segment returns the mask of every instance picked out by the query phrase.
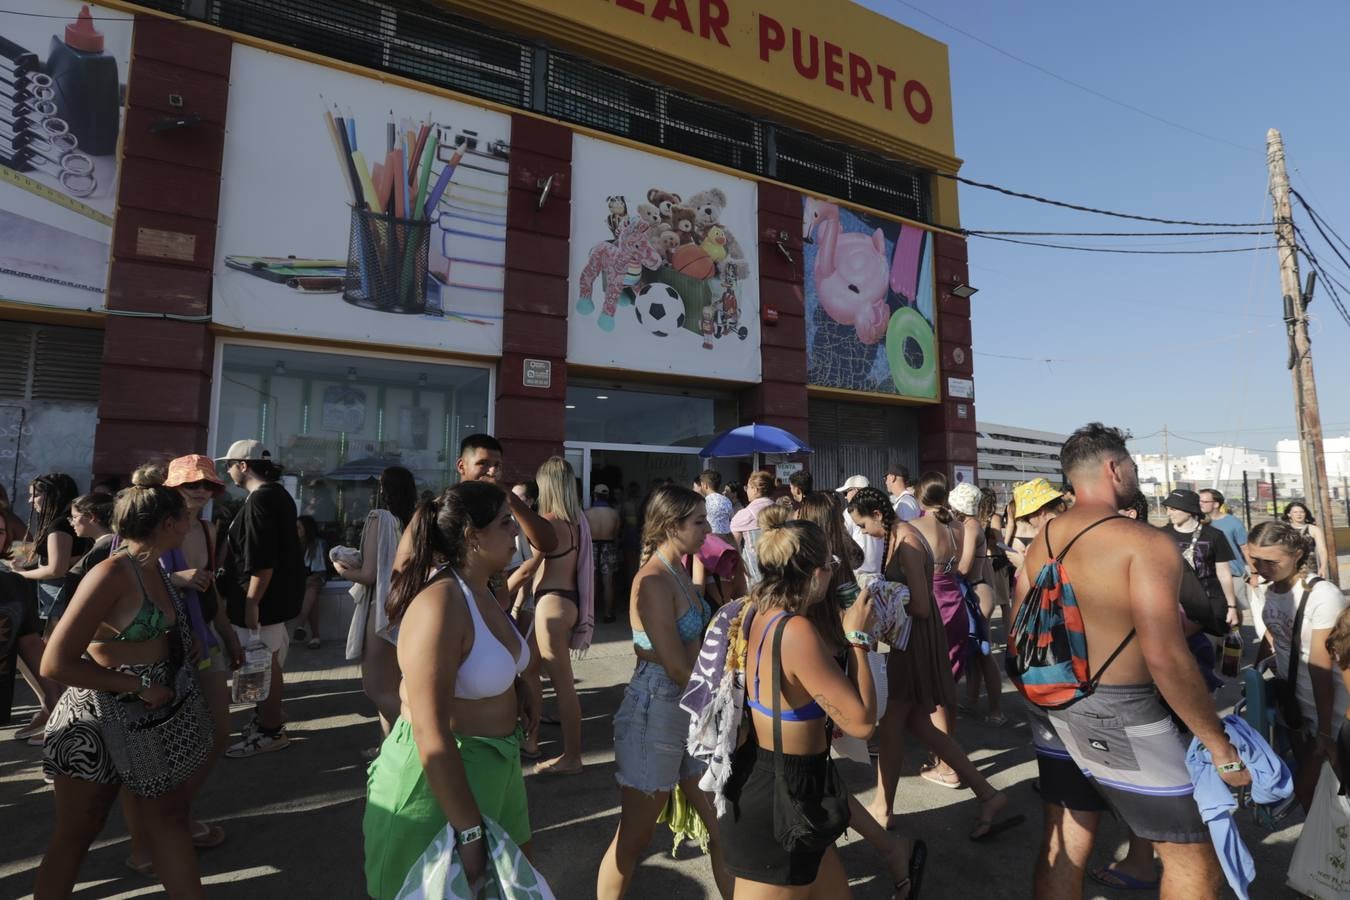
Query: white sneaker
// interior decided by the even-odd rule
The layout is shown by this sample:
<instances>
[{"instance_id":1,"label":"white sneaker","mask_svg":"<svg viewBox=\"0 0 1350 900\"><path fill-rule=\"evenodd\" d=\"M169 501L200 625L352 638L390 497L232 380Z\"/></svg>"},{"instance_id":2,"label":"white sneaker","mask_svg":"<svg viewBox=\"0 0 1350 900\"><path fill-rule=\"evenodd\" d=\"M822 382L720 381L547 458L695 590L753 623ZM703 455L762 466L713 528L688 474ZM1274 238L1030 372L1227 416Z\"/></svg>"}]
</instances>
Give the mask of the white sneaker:
<instances>
[{"instance_id":1,"label":"white sneaker","mask_svg":"<svg viewBox=\"0 0 1350 900\"><path fill-rule=\"evenodd\" d=\"M243 740L233 745L226 751L225 756L229 758L246 758L273 751L284 749L290 742L284 727L274 733L268 734L258 727L245 734Z\"/></svg>"}]
</instances>

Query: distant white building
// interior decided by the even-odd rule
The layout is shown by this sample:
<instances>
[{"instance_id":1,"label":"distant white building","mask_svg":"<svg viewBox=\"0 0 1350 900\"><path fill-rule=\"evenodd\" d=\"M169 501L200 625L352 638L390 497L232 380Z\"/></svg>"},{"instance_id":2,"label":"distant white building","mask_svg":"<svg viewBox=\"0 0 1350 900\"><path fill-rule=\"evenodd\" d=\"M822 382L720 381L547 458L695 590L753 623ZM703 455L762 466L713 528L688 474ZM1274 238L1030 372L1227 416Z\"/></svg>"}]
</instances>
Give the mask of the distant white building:
<instances>
[{"instance_id":1,"label":"distant white building","mask_svg":"<svg viewBox=\"0 0 1350 900\"><path fill-rule=\"evenodd\" d=\"M1238 446L1223 445L1207 448L1200 454L1170 457L1171 474L1169 479L1164 468L1163 454L1134 454L1141 483L1155 483L1162 485L1170 481L1173 486L1183 483L1196 485L1197 489L1241 481L1245 471L1255 478L1272 470L1268 458Z\"/></svg>"},{"instance_id":2,"label":"distant white building","mask_svg":"<svg viewBox=\"0 0 1350 900\"><path fill-rule=\"evenodd\" d=\"M1059 463L1059 451L1068 435L988 422L977 422L977 455L979 484L992 488L1003 498L1010 494L1015 483L1043 477L1057 486L1064 482Z\"/></svg>"},{"instance_id":3,"label":"distant white building","mask_svg":"<svg viewBox=\"0 0 1350 900\"><path fill-rule=\"evenodd\" d=\"M1336 497L1342 496L1344 483L1350 482L1350 435L1334 437L1326 437L1323 442L1325 463L1332 495ZM1302 468L1299 441L1295 439L1281 439L1276 444L1278 471L1282 481L1289 483L1293 495L1302 496Z\"/></svg>"}]
</instances>

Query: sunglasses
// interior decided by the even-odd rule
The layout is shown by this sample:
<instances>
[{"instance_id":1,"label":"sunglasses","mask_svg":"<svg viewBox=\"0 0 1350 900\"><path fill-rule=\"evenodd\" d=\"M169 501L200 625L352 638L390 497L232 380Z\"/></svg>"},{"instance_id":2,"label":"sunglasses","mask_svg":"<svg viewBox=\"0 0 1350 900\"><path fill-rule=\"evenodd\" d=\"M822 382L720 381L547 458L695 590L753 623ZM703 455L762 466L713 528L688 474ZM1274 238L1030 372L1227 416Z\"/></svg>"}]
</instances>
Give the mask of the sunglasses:
<instances>
[{"instance_id":1,"label":"sunglasses","mask_svg":"<svg viewBox=\"0 0 1350 900\"><path fill-rule=\"evenodd\" d=\"M199 480L188 483L184 483L178 486L180 489L191 490L212 490L218 486L216 482L205 480Z\"/></svg>"}]
</instances>

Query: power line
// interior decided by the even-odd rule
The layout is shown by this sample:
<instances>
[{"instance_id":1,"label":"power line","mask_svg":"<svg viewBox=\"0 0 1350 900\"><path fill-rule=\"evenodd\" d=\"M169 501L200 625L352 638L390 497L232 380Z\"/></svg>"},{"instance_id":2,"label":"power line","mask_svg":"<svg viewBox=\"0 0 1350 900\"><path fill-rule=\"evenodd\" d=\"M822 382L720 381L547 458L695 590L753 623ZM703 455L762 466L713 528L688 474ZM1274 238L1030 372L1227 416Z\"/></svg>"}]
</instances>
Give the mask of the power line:
<instances>
[{"instance_id":1,"label":"power line","mask_svg":"<svg viewBox=\"0 0 1350 900\"><path fill-rule=\"evenodd\" d=\"M971 236L990 240L1030 246L1087 252L1148 255L1199 255L1247 252L1276 249L1276 245L1214 249L1192 250L1154 250L1101 247L1090 247L1024 240L990 235L977 232L967 232Z\"/></svg>"},{"instance_id":2,"label":"power line","mask_svg":"<svg viewBox=\"0 0 1350 900\"><path fill-rule=\"evenodd\" d=\"M998 53L1047 76L1095 97L1178 130L1246 152L1263 152L1254 147L1238 144L1232 141L1203 132L1181 123L1173 121L1072 80L1036 63L1019 56L938 17L906 0L893 1L935 21L947 28L981 44Z\"/></svg>"},{"instance_id":3,"label":"power line","mask_svg":"<svg viewBox=\"0 0 1350 900\"><path fill-rule=\"evenodd\" d=\"M1274 232L1268 228L1263 230L1225 231L1166 231L1144 232L1111 232L1099 231L1077 232L1032 231L991 230L987 229L961 229L965 234L1012 236L1100 237L1177 237L1229 235L1268 235Z\"/></svg>"},{"instance_id":4,"label":"power line","mask_svg":"<svg viewBox=\"0 0 1350 900\"><path fill-rule=\"evenodd\" d=\"M1315 222L1321 222L1332 235L1348 250L1350 250L1350 243L1347 243L1332 227L1324 218L1311 207L1299 192L1291 187L1290 192Z\"/></svg>"},{"instance_id":5,"label":"power line","mask_svg":"<svg viewBox=\"0 0 1350 900\"><path fill-rule=\"evenodd\" d=\"M977 181L958 175L937 171L930 171L933 175L949 179L970 186L993 191L1006 195L1072 210L1139 221L1206 228L1268 228L1270 222L1258 222L1236 223L1180 220L1119 212L1056 200L987 183Z\"/></svg>"}]
</instances>

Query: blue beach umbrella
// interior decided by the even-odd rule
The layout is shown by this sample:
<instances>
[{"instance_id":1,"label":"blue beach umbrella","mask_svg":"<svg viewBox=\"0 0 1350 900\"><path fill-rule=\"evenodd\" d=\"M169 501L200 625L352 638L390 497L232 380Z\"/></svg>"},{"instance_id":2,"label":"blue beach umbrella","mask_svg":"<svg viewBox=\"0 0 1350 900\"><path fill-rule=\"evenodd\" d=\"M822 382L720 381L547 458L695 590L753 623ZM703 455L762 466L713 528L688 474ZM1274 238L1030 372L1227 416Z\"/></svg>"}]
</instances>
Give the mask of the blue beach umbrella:
<instances>
[{"instance_id":1,"label":"blue beach umbrella","mask_svg":"<svg viewBox=\"0 0 1350 900\"><path fill-rule=\"evenodd\" d=\"M790 432L776 427L762 424L752 424L731 429L717 436L698 453L702 458L714 458L750 456L761 453L777 453L812 452L810 447Z\"/></svg>"}]
</instances>

